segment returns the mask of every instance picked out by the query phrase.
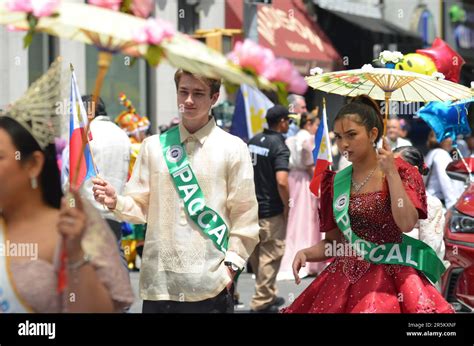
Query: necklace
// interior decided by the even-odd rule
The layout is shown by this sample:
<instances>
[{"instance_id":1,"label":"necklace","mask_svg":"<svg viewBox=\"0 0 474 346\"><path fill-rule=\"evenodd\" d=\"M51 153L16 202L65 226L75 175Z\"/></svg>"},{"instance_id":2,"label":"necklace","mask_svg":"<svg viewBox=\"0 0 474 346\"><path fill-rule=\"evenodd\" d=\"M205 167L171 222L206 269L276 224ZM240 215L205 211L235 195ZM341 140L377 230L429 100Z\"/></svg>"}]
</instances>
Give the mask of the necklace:
<instances>
[{"instance_id":1,"label":"necklace","mask_svg":"<svg viewBox=\"0 0 474 346\"><path fill-rule=\"evenodd\" d=\"M368 175L362 183L356 183L356 182L352 180L352 187L353 187L355 192L357 193L358 191L362 189L362 188L368 181L375 171L376 170L376 166Z\"/></svg>"}]
</instances>

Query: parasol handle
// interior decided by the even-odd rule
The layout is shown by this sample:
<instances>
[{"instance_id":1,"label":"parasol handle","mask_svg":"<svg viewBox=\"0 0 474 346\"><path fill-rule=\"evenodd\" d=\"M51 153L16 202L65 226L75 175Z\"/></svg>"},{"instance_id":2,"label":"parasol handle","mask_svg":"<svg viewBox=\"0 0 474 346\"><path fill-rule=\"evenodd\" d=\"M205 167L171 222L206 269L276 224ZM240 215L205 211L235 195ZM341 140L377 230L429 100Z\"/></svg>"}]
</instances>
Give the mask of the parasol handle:
<instances>
[{"instance_id":1,"label":"parasol handle","mask_svg":"<svg viewBox=\"0 0 474 346\"><path fill-rule=\"evenodd\" d=\"M389 114L390 102L391 92L385 92L385 114L384 121L383 126L384 124L383 133L383 137L387 136L386 135L387 123Z\"/></svg>"}]
</instances>

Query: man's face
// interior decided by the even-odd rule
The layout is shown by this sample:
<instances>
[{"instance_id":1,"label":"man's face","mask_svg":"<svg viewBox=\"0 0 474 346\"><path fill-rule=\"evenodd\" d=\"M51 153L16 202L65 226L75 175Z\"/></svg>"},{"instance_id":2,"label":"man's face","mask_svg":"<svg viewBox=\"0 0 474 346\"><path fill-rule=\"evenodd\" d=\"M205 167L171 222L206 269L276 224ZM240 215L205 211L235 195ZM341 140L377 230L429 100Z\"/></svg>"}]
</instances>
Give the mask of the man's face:
<instances>
[{"instance_id":1,"label":"man's face","mask_svg":"<svg viewBox=\"0 0 474 346\"><path fill-rule=\"evenodd\" d=\"M210 92L210 88L207 84L192 76L187 74L183 74L180 79L177 92L177 96L178 108L180 113L184 119L193 120L203 117L208 117L210 109L216 102L219 96L219 93L215 93L211 98Z\"/></svg>"},{"instance_id":2,"label":"man's face","mask_svg":"<svg viewBox=\"0 0 474 346\"><path fill-rule=\"evenodd\" d=\"M474 149L474 137L468 137L466 140L468 147L471 151Z\"/></svg>"},{"instance_id":3,"label":"man's face","mask_svg":"<svg viewBox=\"0 0 474 346\"><path fill-rule=\"evenodd\" d=\"M297 99L292 112L299 114L300 114L307 111L306 104L305 100L303 99Z\"/></svg>"},{"instance_id":4,"label":"man's face","mask_svg":"<svg viewBox=\"0 0 474 346\"><path fill-rule=\"evenodd\" d=\"M287 117L280 120L281 122L281 128L280 126L281 133L286 134L288 132L289 128L290 121L289 117Z\"/></svg>"},{"instance_id":5,"label":"man's face","mask_svg":"<svg viewBox=\"0 0 474 346\"><path fill-rule=\"evenodd\" d=\"M389 139L393 142L394 142L399 138L401 133L401 129L399 120L396 119L392 119L387 121L387 135Z\"/></svg>"}]
</instances>

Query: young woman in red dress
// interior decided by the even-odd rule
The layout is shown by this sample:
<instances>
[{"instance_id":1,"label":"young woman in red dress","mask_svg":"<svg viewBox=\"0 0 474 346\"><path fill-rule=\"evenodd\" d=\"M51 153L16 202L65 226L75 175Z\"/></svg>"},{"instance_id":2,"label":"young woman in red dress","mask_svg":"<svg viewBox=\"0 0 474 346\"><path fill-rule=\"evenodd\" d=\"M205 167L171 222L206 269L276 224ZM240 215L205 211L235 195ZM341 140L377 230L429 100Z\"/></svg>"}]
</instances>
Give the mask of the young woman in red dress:
<instances>
[{"instance_id":1,"label":"young woman in red dress","mask_svg":"<svg viewBox=\"0 0 474 346\"><path fill-rule=\"evenodd\" d=\"M301 250L295 256L293 268L296 283L299 284L298 270L308 262L320 262L330 260L330 264L290 306L281 311L285 313L442 313L453 312L453 308L444 299L423 273L410 266L393 264L374 264L348 251L341 253L340 249L347 249L349 244L337 225L333 211L334 179L336 172L325 171L321 186L320 221L321 232L326 232L326 238L312 247ZM394 158L388 143L384 138L382 147L377 150L376 144L381 137L383 129L381 115L375 102L367 97L360 97L343 107L336 116L334 128L338 148L352 163L352 178L348 211L352 229L359 238L376 244L401 243L403 233L411 231L419 219L425 219L427 215L427 204L423 181L417 169L399 158Z\"/></svg>"}]
</instances>

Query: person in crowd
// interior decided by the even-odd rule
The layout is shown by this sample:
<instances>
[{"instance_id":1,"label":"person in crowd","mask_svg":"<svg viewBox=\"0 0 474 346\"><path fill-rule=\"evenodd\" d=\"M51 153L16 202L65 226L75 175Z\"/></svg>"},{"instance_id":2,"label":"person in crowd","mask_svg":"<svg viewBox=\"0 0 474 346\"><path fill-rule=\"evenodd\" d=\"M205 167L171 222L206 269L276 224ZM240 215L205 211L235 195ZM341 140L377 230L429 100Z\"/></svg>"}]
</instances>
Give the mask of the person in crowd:
<instances>
[{"instance_id":1,"label":"person in crowd","mask_svg":"<svg viewBox=\"0 0 474 346\"><path fill-rule=\"evenodd\" d=\"M296 135L300 128L299 124L300 124L301 115L303 112L307 112L307 107L305 99L303 96L295 94L290 94L287 99L289 105L288 107L290 115L289 114L290 120L290 124L288 132L285 135L286 139Z\"/></svg>"},{"instance_id":2,"label":"person in crowd","mask_svg":"<svg viewBox=\"0 0 474 346\"><path fill-rule=\"evenodd\" d=\"M399 120L400 124L400 137L404 139L409 140L410 126L409 122L406 120L402 118Z\"/></svg>"},{"instance_id":3,"label":"person in crowd","mask_svg":"<svg viewBox=\"0 0 474 346\"><path fill-rule=\"evenodd\" d=\"M471 135L466 138L466 142L468 149L468 155L465 157L473 157L474 155L474 136Z\"/></svg>"},{"instance_id":4,"label":"person in crowd","mask_svg":"<svg viewBox=\"0 0 474 346\"><path fill-rule=\"evenodd\" d=\"M130 141L131 146L130 165L129 163L127 182L131 175L142 145L143 140L149 136L147 131L151 128L149 119L145 116L139 115L131 100L127 98L126 94L121 93L119 98L121 103L126 109L119 114L115 120L116 124L126 133ZM127 265L130 270L137 270L140 262L143 248L146 231L146 224L133 224L122 222L122 244L125 254ZM119 193L121 193L125 182L120 185Z\"/></svg>"},{"instance_id":5,"label":"person in crowd","mask_svg":"<svg viewBox=\"0 0 474 346\"><path fill-rule=\"evenodd\" d=\"M440 144L436 138L435 133L431 131L428 138L427 144L429 151L426 156L425 161L430 171L425 181L426 189L428 194L438 198L442 202L447 210L453 206L464 191L464 184L461 182L453 180L447 175L446 171L447 165L453 161L449 153L453 150L452 139L450 138L445 138Z\"/></svg>"},{"instance_id":6,"label":"person in crowd","mask_svg":"<svg viewBox=\"0 0 474 346\"><path fill-rule=\"evenodd\" d=\"M54 141L58 134L56 107L60 99L61 84L58 82L62 64L55 62L49 71L32 85L26 94L0 115L0 222L0 244L5 248L20 247L29 251L17 251L0 256L0 312L15 313L35 312L40 313L79 312L121 312L132 304L134 299L128 272L121 262L119 253L112 231L93 206L76 191L69 193L67 199L63 197ZM42 122L32 118L30 109L43 116ZM59 255L65 252L67 256L65 262Z\"/></svg>"},{"instance_id":7,"label":"person in crowd","mask_svg":"<svg viewBox=\"0 0 474 346\"><path fill-rule=\"evenodd\" d=\"M408 235L421 240L435 250L436 253L440 259L444 262L447 267L450 263L444 260L445 253L444 234L445 220L443 206L439 199L431 195L427 194L428 215L427 219L419 220L415 228L406 235ZM394 150L395 156L399 155L404 160L417 168L421 175L425 176L429 174L429 169L426 165L421 151L415 147L411 146L406 146L404 147L400 147Z\"/></svg>"},{"instance_id":8,"label":"person in crowd","mask_svg":"<svg viewBox=\"0 0 474 346\"><path fill-rule=\"evenodd\" d=\"M89 143L100 176L110 181L117 189L121 189L127 180L131 149L130 141L125 133L115 124L111 120L107 114L106 107L101 97L94 106L92 95L87 95L82 97L82 101L88 114L92 114L94 107L95 112L90 124L90 131L92 138ZM97 209L113 231L119 244L122 237L121 224L111 212L95 201L92 191L92 179L87 179L81 187L81 194ZM70 174L69 163L69 145L64 149L62 163L61 178L64 192L69 188L69 178Z\"/></svg>"},{"instance_id":9,"label":"person in crowd","mask_svg":"<svg viewBox=\"0 0 474 346\"><path fill-rule=\"evenodd\" d=\"M392 118L387 120L387 133L388 141L392 150L402 146L411 146L412 144L409 140L402 137L402 132L401 123L400 119L396 118Z\"/></svg>"},{"instance_id":10,"label":"person in crowd","mask_svg":"<svg viewBox=\"0 0 474 346\"><path fill-rule=\"evenodd\" d=\"M210 109L218 99L221 82L179 69L175 74L175 83L177 90L177 107L182 118L178 126L170 129L161 135L152 136L144 140L131 177L121 196L109 182L95 178L93 190L96 200L111 210L122 220L133 223L147 223L147 230L140 271L139 289L144 313L221 312L233 312L233 279L245 266L247 260L258 242L258 207L255 191L251 158L247 147L243 141L217 127L215 121L210 115Z\"/></svg>"},{"instance_id":11,"label":"person in crowd","mask_svg":"<svg viewBox=\"0 0 474 346\"><path fill-rule=\"evenodd\" d=\"M279 306L284 305L284 299L277 296L276 279L285 248L285 239L289 208L289 191L288 180L290 151L286 145L283 134L287 132L289 127L289 112L287 108L279 105L267 109L266 118L269 127L249 140L249 149L253 159L255 184L258 203L258 210L260 242L249 260L251 266L256 276L256 289L250 305L251 310L255 312L277 312Z\"/></svg>"},{"instance_id":12,"label":"person in crowd","mask_svg":"<svg viewBox=\"0 0 474 346\"><path fill-rule=\"evenodd\" d=\"M277 278L277 280L293 280L292 265L295 254L299 249L312 246L321 240L321 236L319 230L319 220L317 211L318 205L318 200L310 191L309 186L313 175L314 163L312 152L314 148L314 137L320 121L316 114L303 113L301 117L300 130L296 136L287 139L286 143L290 151L290 159L289 164L290 170L288 179L290 196L290 205L286 237L285 242L285 251ZM318 263L311 263L302 269L301 278L310 275L314 275L321 271L322 264Z\"/></svg>"},{"instance_id":13,"label":"person in crowd","mask_svg":"<svg viewBox=\"0 0 474 346\"><path fill-rule=\"evenodd\" d=\"M332 261L323 271L284 312L289 313L397 313L454 312L452 306L448 304L423 273L411 266L410 258L397 258L395 264L386 264L380 261L388 257L393 249L402 249L402 233L411 232L418 220L427 218L427 205L423 181L417 169L400 158L395 158L387 140L383 138L383 147L378 149L376 143L381 139L383 128L382 121L374 108L360 102L351 102L340 109L335 118L334 131L340 152L345 152L352 165L337 173L326 171L321 186L320 230L326 233L326 238L314 246L299 251L294 258L293 268L296 283L300 282L298 271L309 262ZM371 250L371 255L364 253L364 245L376 248L378 257ZM421 265L420 270L429 270ZM355 252L354 247L361 249Z\"/></svg>"}]
</instances>

